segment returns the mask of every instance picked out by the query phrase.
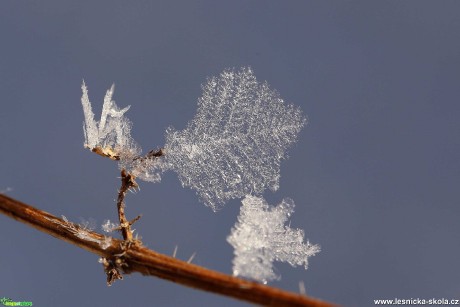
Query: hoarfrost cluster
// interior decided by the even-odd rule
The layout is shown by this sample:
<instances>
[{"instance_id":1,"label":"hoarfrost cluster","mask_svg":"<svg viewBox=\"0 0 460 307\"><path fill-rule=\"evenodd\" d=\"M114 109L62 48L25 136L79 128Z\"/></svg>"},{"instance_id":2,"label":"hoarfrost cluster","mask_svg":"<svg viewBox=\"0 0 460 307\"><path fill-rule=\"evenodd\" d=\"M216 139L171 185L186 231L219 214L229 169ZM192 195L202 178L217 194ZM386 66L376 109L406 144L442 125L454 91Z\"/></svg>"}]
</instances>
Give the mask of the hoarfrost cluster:
<instances>
[{"instance_id":1,"label":"hoarfrost cluster","mask_svg":"<svg viewBox=\"0 0 460 307\"><path fill-rule=\"evenodd\" d=\"M304 231L300 229L293 229L285 225L288 221L290 216L294 210L294 203L290 198L285 198L280 204L275 207L270 207L266 201L262 198L247 195L243 200L238 220L227 239L230 244L234 247L233 274L236 276L240 276L264 282L280 278L273 270L273 261L286 262L293 266L303 265L306 270L308 266L308 257L312 256L320 251L319 245L313 245L308 242L303 243L304 237Z\"/></svg>"},{"instance_id":2,"label":"hoarfrost cluster","mask_svg":"<svg viewBox=\"0 0 460 307\"><path fill-rule=\"evenodd\" d=\"M82 86L83 94L81 100L83 108L85 120L83 126L85 141L84 146L100 155L108 157L114 160L118 160L120 169L124 169L133 175L143 180L155 182L161 180L154 169L157 165L153 159L140 159L141 149L131 136L131 130L132 124L130 120L123 115L129 110L130 106L120 109L112 99L114 89L113 85L105 94L100 121L95 120L86 85L83 81Z\"/></svg>"},{"instance_id":3,"label":"hoarfrost cluster","mask_svg":"<svg viewBox=\"0 0 460 307\"><path fill-rule=\"evenodd\" d=\"M298 133L306 122L300 109L291 105L286 105L277 92L269 88L268 83L259 83L250 68L243 68L239 70L230 69L223 71L220 76L211 78L202 87L204 92L198 102L198 111L193 119L182 132L170 127L166 133L166 167L176 171L183 185L195 189L203 202L214 210L218 209L229 199L240 198L247 194L260 194L267 188L278 190L280 162L285 156L287 147L295 141Z\"/></svg>"}]
</instances>

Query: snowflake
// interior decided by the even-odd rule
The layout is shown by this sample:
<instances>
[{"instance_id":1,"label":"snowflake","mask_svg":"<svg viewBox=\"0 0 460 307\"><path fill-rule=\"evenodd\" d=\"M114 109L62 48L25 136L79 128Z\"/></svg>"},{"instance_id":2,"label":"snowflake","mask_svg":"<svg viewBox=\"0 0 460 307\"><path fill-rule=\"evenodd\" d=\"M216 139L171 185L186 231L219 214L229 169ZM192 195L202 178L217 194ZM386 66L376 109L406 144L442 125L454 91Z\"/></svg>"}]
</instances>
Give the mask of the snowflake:
<instances>
[{"instance_id":1,"label":"snowflake","mask_svg":"<svg viewBox=\"0 0 460 307\"><path fill-rule=\"evenodd\" d=\"M295 141L298 133L306 121L299 108L285 104L277 92L269 88L268 84L258 82L250 68L243 68L239 70L229 69L224 71L217 77L210 78L203 87L203 95L198 101L198 111L193 119L182 132L170 127L166 133L166 154L164 168L176 171L182 184L196 190L202 201L214 210L218 209L229 199L242 197L247 194L258 194L263 192L267 187L274 191L278 189L280 160L284 158L288 147Z\"/></svg>"},{"instance_id":2,"label":"snowflake","mask_svg":"<svg viewBox=\"0 0 460 307\"><path fill-rule=\"evenodd\" d=\"M308 264L308 257L312 256L320 251L319 245L313 245L308 242L303 243L304 237L304 232L300 229L293 229L285 225L289 217L294 212L294 202L288 198L284 199L278 206L271 208L263 198L247 195L242 202L243 206L241 208L237 223L231 230L231 234L227 237L227 241L234 247L233 274L236 276L240 276L260 281L264 283L279 278L273 269L273 261L286 262L293 266L303 265L307 270Z\"/></svg>"}]
</instances>

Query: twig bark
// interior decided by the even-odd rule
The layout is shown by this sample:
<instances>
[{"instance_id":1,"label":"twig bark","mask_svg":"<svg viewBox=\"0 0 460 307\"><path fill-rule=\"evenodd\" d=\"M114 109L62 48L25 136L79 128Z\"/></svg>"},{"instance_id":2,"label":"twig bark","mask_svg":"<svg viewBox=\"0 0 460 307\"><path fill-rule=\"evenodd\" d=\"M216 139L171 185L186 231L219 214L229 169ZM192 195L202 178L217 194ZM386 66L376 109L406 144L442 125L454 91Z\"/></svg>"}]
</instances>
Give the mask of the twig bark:
<instances>
[{"instance_id":1,"label":"twig bark","mask_svg":"<svg viewBox=\"0 0 460 307\"><path fill-rule=\"evenodd\" d=\"M138 272L144 275L154 276L169 280L183 285L232 297L254 303L270 306L306 306L325 307L334 305L317 299L248 281L211 270L152 251L138 244L133 244L128 250L124 246L125 241L112 238L110 240L101 234L83 229L77 225L30 206L4 195L0 194L0 213L19 221L67 242L80 247L105 259L118 259L117 255L123 254L123 263L121 267L124 273Z\"/></svg>"},{"instance_id":2,"label":"twig bark","mask_svg":"<svg viewBox=\"0 0 460 307\"><path fill-rule=\"evenodd\" d=\"M135 177L128 173L123 169L121 172L121 180L122 184L118 193L117 204L118 214L120 225L121 232L124 240L127 241L133 241L133 235L131 229L131 225L138 220L140 216L137 217L131 221L128 221L126 217L124 212L125 206L124 199L128 190L132 188L138 187L138 185L135 181Z\"/></svg>"}]
</instances>

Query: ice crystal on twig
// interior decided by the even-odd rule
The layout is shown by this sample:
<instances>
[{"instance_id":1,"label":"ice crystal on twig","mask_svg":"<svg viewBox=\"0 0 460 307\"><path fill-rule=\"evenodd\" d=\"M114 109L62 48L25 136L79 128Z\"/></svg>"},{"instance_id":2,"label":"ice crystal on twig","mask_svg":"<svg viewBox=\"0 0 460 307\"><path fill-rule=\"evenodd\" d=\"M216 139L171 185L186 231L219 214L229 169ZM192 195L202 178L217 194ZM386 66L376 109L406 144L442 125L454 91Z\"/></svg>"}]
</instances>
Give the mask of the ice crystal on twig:
<instances>
[{"instance_id":1,"label":"ice crystal on twig","mask_svg":"<svg viewBox=\"0 0 460 307\"><path fill-rule=\"evenodd\" d=\"M304 237L304 231L300 229L293 229L285 225L294 210L294 202L288 198L284 199L277 207L270 207L263 198L247 195L242 202L243 206L241 208L237 223L233 228L227 240L234 248L233 273L236 276L240 276L264 282L279 278L273 269L273 261L287 262L293 266L303 265L307 270L308 264L308 257L312 256L320 251L319 245L313 245L308 242L303 243Z\"/></svg>"},{"instance_id":2,"label":"ice crystal on twig","mask_svg":"<svg viewBox=\"0 0 460 307\"><path fill-rule=\"evenodd\" d=\"M107 249L111 245L112 239L111 237L105 237L101 240L97 238L91 234L92 230L90 225L92 222L83 221L83 224L77 224L70 222L63 214L62 216L63 223L59 219L44 217L49 221L58 225L72 234L81 239L87 241L94 242L100 245L102 249Z\"/></svg>"},{"instance_id":3,"label":"ice crystal on twig","mask_svg":"<svg viewBox=\"0 0 460 307\"><path fill-rule=\"evenodd\" d=\"M182 184L195 189L203 202L215 211L229 199L242 197L247 194L261 194L267 187L273 190L278 190L280 161L285 157L286 150L296 139L297 134L306 122L300 109L291 105L286 105L277 92L269 88L268 83L259 83L250 68L243 68L239 70L229 69L224 71L217 77L210 78L202 87L204 92L198 102L198 111L193 119L182 132L170 127L166 133L166 161L165 168L176 171Z\"/></svg>"},{"instance_id":4,"label":"ice crystal on twig","mask_svg":"<svg viewBox=\"0 0 460 307\"><path fill-rule=\"evenodd\" d=\"M107 91L104 100L101 117L99 122L94 121L94 115L88 95L88 91L85 83L83 81L82 86L82 102L85 120L84 124L85 146L94 151L98 150L100 154L118 160L120 156L128 152L138 153L138 149L134 141L130 136L130 132L132 124L124 115L128 110L130 106L120 110L112 99L114 91L114 85Z\"/></svg>"},{"instance_id":5,"label":"ice crystal on twig","mask_svg":"<svg viewBox=\"0 0 460 307\"><path fill-rule=\"evenodd\" d=\"M89 231L94 231L94 230L96 227L96 223L95 219L91 218L87 219L80 217L80 223L77 225L84 230Z\"/></svg>"},{"instance_id":6,"label":"ice crystal on twig","mask_svg":"<svg viewBox=\"0 0 460 307\"><path fill-rule=\"evenodd\" d=\"M109 220L106 220L102 225L101 227L103 231L109 233L114 231L115 230L119 229L119 224L114 223Z\"/></svg>"},{"instance_id":7,"label":"ice crystal on twig","mask_svg":"<svg viewBox=\"0 0 460 307\"><path fill-rule=\"evenodd\" d=\"M134 176L146 181L156 182L160 180L159 174L153 170L158 166L156 160L140 157L141 149L130 135L132 124L130 120L123 115L129 110L130 106L120 109L112 99L114 89L113 85L106 93L104 100L100 121L95 121L90 100L88 96L88 91L85 83L83 81L82 86L82 96L81 100L83 108L85 120L83 126L85 141L84 146L94 152L102 156L108 157L114 160L118 160L120 169L125 169Z\"/></svg>"}]
</instances>

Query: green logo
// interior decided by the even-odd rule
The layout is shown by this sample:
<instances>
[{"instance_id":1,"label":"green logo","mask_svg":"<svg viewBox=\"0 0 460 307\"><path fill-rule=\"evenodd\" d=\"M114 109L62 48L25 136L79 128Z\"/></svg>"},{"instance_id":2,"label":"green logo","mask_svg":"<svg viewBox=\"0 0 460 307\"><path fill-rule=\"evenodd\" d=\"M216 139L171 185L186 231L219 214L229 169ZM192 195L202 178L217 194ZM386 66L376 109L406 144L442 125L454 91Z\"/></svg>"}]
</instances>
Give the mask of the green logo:
<instances>
[{"instance_id":1,"label":"green logo","mask_svg":"<svg viewBox=\"0 0 460 307\"><path fill-rule=\"evenodd\" d=\"M33 306L33 303L29 301L22 301L18 302L14 301L11 299L6 297L2 297L1 299L0 297L0 303L4 305L5 306Z\"/></svg>"}]
</instances>

